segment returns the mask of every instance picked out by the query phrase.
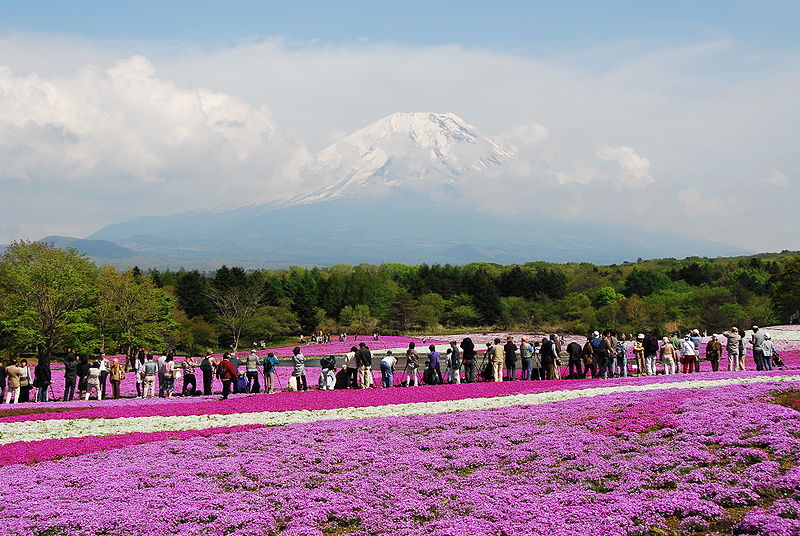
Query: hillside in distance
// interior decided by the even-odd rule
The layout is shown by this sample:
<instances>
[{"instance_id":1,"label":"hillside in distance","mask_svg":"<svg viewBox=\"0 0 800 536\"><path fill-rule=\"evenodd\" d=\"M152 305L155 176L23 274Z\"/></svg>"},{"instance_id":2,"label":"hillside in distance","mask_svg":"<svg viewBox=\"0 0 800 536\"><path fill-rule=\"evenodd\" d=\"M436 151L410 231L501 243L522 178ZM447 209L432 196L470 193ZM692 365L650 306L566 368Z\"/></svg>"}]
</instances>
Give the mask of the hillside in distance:
<instances>
[{"instance_id":1,"label":"hillside in distance","mask_svg":"<svg viewBox=\"0 0 800 536\"><path fill-rule=\"evenodd\" d=\"M453 113L396 113L355 132L320 152L311 172L319 175L324 186L308 193L268 205L194 211L164 216L146 216L107 226L87 238L112 242L134 252L140 266L208 266L237 263L244 265L320 265L394 262L466 264L472 262L520 263L529 261L619 263L639 258L738 255L748 253L740 248L699 239L683 240L672 231L656 232L627 227L569 222L530 213L499 215L483 212L459 199L460 180L466 175L500 170L518 157L513 150L489 138Z\"/></svg>"}]
</instances>

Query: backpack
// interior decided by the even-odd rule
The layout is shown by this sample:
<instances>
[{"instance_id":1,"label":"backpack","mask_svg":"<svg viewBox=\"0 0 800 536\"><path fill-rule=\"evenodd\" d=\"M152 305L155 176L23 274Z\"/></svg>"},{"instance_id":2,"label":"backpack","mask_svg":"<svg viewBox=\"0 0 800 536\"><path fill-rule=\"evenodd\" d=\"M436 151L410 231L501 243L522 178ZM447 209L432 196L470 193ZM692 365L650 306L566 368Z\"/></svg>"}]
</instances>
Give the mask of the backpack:
<instances>
[{"instance_id":1,"label":"backpack","mask_svg":"<svg viewBox=\"0 0 800 536\"><path fill-rule=\"evenodd\" d=\"M626 353L625 345L624 341L618 341L616 351L617 357L618 359L622 359L625 357Z\"/></svg>"}]
</instances>

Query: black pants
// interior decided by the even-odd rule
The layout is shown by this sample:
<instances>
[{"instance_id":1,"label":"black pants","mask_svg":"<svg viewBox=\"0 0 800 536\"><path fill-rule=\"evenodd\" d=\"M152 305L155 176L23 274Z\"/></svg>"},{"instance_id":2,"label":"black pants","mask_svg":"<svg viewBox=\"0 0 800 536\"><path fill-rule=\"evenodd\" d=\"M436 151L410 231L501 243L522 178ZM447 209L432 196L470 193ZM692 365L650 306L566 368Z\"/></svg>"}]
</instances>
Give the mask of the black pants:
<instances>
[{"instance_id":1,"label":"black pants","mask_svg":"<svg viewBox=\"0 0 800 536\"><path fill-rule=\"evenodd\" d=\"M107 378L109 373L106 371L101 371L99 381L100 379L100 390L103 398L106 398L106 392Z\"/></svg>"},{"instance_id":2,"label":"black pants","mask_svg":"<svg viewBox=\"0 0 800 536\"><path fill-rule=\"evenodd\" d=\"M253 393L259 393L260 391L259 374L257 370L255 371L247 371L246 374L248 381L248 392Z\"/></svg>"},{"instance_id":3,"label":"black pants","mask_svg":"<svg viewBox=\"0 0 800 536\"><path fill-rule=\"evenodd\" d=\"M569 360L569 375L570 379L577 379L581 378L583 374L581 361L575 361Z\"/></svg>"},{"instance_id":4,"label":"black pants","mask_svg":"<svg viewBox=\"0 0 800 536\"><path fill-rule=\"evenodd\" d=\"M357 377L357 368L348 367L347 372L348 376L349 386L354 389L358 388Z\"/></svg>"},{"instance_id":5,"label":"black pants","mask_svg":"<svg viewBox=\"0 0 800 536\"><path fill-rule=\"evenodd\" d=\"M18 403L30 402L30 395L31 385L25 386L19 386L19 396Z\"/></svg>"},{"instance_id":6,"label":"black pants","mask_svg":"<svg viewBox=\"0 0 800 536\"><path fill-rule=\"evenodd\" d=\"M74 397L77 378L75 377L65 377L65 382L64 401L69 400L73 400Z\"/></svg>"},{"instance_id":7,"label":"black pants","mask_svg":"<svg viewBox=\"0 0 800 536\"><path fill-rule=\"evenodd\" d=\"M435 380L434 379L435 385L439 385L443 384L443 380L440 368L441 367L437 366L435 367L431 367L433 371Z\"/></svg>"},{"instance_id":8,"label":"black pants","mask_svg":"<svg viewBox=\"0 0 800 536\"><path fill-rule=\"evenodd\" d=\"M213 370L202 370L203 376L203 389L204 395L212 395L213 377Z\"/></svg>"},{"instance_id":9,"label":"black pants","mask_svg":"<svg viewBox=\"0 0 800 536\"><path fill-rule=\"evenodd\" d=\"M229 379L226 379L222 380L222 399L227 399L230 393L231 389L231 380Z\"/></svg>"},{"instance_id":10,"label":"black pants","mask_svg":"<svg viewBox=\"0 0 800 536\"><path fill-rule=\"evenodd\" d=\"M298 391L307 391L308 389L306 376L304 373L303 375L297 376L296 377L296 386Z\"/></svg>"},{"instance_id":11,"label":"black pants","mask_svg":"<svg viewBox=\"0 0 800 536\"><path fill-rule=\"evenodd\" d=\"M717 359L715 360L710 360L712 371L716 371L715 372L719 370L719 360Z\"/></svg>"},{"instance_id":12,"label":"black pants","mask_svg":"<svg viewBox=\"0 0 800 536\"><path fill-rule=\"evenodd\" d=\"M184 377L182 389L182 395L186 396L188 390L188 395L192 396L196 390L196 379L195 374L191 373L186 373ZM191 389L188 387L191 386Z\"/></svg>"},{"instance_id":13,"label":"black pants","mask_svg":"<svg viewBox=\"0 0 800 536\"><path fill-rule=\"evenodd\" d=\"M506 380L512 381L517 379L517 362L506 361Z\"/></svg>"},{"instance_id":14,"label":"black pants","mask_svg":"<svg viewBox=\"0 0 800 536\"><path fill-rule=\"evenodd\" d=\"M465 373L465 383L473 383L475 380L475 365L473 360L468 362L466 360L463 364Z\"/></svg>"},{"instance_id":15,"label":"black pants","mask_svg":"<svg viewBox=\"0 0 800 536\"><path fill-rule=\"evenodd\" d=\"M590 364L587 364L584 366L583 375L584 378L588 377L588 373L591 369L592 374L592 378L595 379L597 378L597 370L595 362Z\"/></svg>"}]
</instances>

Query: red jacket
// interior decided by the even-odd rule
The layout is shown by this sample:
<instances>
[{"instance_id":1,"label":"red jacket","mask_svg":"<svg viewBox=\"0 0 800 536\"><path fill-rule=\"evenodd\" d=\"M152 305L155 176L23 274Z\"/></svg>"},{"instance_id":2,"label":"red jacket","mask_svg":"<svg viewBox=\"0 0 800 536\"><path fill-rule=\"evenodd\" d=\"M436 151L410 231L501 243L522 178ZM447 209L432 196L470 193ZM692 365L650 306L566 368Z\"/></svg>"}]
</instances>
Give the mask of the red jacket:
<instances>
[{"instance_id":1,"label":"red jacket","mask_svg":"<svg viewBox=\"0 0 800 536\"><path fill-rule=\"evenodd\" d=\"M222 380L231 380L238 377L238 372L231 362L228 360L222 360L217 366L217 376Z\"/></svg>"}]
</instances>

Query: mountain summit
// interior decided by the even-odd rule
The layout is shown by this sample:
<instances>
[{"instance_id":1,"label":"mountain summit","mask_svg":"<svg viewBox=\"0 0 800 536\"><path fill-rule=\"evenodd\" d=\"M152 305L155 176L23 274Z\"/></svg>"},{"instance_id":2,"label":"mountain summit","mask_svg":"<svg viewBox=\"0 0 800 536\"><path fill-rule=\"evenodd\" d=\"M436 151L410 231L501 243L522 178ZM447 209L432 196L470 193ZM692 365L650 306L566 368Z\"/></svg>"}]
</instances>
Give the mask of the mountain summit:
<instances>
[{"instance_id":1,"label":"mountain summit","mask_svg":"<svg viewBox=\"0 0 800 536\"><path fill-rule=\"evenodd\" d=\"M394 187L405 186L420 190L428 190L446 185L455 185L459 176L468 172L477 172L502 166L517 157L513 151L483 135L472 125L453 113L399 112L384 118L343 138L319 153L316 162L316 172L329 183L320 189L292 200L289 204L306 204L349 196L383 192Z\"/></svg>"}]
</instances>

